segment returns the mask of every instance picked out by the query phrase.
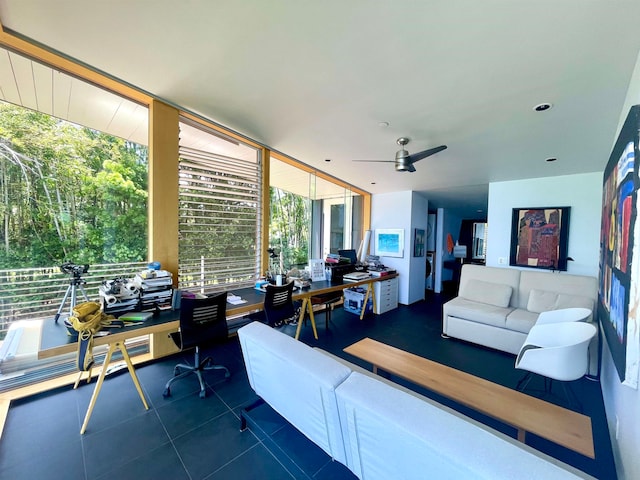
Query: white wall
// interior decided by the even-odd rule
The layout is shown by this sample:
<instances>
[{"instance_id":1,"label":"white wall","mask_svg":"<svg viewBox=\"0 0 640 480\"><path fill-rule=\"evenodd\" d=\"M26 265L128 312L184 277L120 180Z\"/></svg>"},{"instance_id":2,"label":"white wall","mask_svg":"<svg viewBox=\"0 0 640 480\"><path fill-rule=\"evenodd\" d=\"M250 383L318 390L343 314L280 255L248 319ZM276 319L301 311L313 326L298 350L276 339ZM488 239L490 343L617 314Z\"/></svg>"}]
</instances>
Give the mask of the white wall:
<instances>
[{"instance_id":1,"label":"white wall","mask_svg":"<svg viewBox=\"0 0 640 480\"><path fill-rule=\"evenodd\" d=\"M404 258L388 257L381 257L380 260L385 266L396 269L399 274L399 287L398 298L400 303L408 305L409 278L410 264L407 254L411 245L409 231L411 223L411 209L412 191L402 191L376 195L372 195L371 222L372 235L370 252L371 250L375 256L375 230L380 229L393 228L404 229Z\"/></svg>"},{"instance_id":2,"label":"white wall","mask_svg":"<svg viewBox=\"0 0 640 480\"><path fill-rule=\"evenodd\" d=\"M551 177L505 182L497 182L489 184L487 253L486 264L490 266L509 267L512 209L526 207L556 207L571 206L569 225L568 246L568 255L575 260L568 262L567 273L583 275L598 276L599 262L599 241L602 197L602 172L575 175Z\"/></svg>"},{"instance_id":3,"label":"white wall","mask_svg":"<svg viewBox=\"0 0 640 480\"><path fill-rule=\"evenodd\" d=\"M372 195L371 229L375 232L376 229L397 228L404 230L404 258L388 257L381 257L380 261L386 266L396 269L399 274L399 303L407 305L424 299L424 291L426 267L426 257L413 257L413 244L414 228L427 229L428 201L422 195L409 191L403 191L384 194ZM374 248L374 237L372 243L371 251L376 255Z\"/></svg>"},{"instance_id":4,"label":"white wall","mask_svg":"<svg viewBox=\"0 0 640 480\"><path fill-rule=\"evenodd\" d=\"M640 391L621 384L610 353L604 341L602 364L601 382L614 455L619 479L640 479L640 461L638 457L638 445L640 445ZM612 149L630 107L635 104L640 104L640 56L639 54L624 107L620 115L620 119L616 135L612 140ZM640 278L633 278L632 282L640 282ZM618 426L618 431L616 434L616 422ZM639 260L633 258L634 263ZM635 315L640 315L636 310ZM632 269L637 272L637 268ZM636 325L638 320L636 316ZM634 314L630 312L630 316Z\"/></svg>"},{"instance_id":5,"label":"white wall","mask_svg":"<svg viewBox=\"0 0 640 480\"><path fill-rule=\"evenodd\" d=\"M422 229L425 233L425 243L428 219L428 201L424 196L412 191L411 216L411 224L408 230L410 239L408 253L410 260L409 282L407 304L411 304L425 299L426 256L426 242L423 255L422 257L413 257L414 245L414 229Z\"/></svg>"}]
</instances>

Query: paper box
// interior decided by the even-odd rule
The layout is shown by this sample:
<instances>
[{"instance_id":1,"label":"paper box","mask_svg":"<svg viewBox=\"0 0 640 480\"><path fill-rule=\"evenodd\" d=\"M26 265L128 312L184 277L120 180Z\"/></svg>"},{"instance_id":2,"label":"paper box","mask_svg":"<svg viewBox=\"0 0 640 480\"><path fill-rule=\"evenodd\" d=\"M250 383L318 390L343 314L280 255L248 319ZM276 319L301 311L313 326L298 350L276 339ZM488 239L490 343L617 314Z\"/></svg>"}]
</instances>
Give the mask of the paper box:
<instances>
[{"instance_id":1,"label":"paper box","mask_svg":"<svg viewBox=\"0 0 640 480\"><path fill-rule=\"evenodd\" d=\"M363 304L366 292L366 288L356 287L355 288L345 289L344 292L344 307L345 311L359 315L361 314ZM373 304L371 296L370 296L367 302L365 313L371 313L373 310Z\"/></svg>"}]
</instances>

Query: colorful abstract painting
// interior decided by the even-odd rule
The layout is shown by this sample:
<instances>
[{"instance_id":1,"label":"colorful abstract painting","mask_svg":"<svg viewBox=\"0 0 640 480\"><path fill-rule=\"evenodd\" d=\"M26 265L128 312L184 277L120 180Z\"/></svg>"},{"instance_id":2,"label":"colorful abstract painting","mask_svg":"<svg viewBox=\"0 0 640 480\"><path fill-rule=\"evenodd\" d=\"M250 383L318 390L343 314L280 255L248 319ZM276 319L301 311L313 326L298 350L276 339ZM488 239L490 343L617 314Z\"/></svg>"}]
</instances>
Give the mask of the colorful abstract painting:
<instances>
[{"instance_id":1,"label":"colorful abstract painting","mask_svg":"<svg viewBox=\"0 0 640 480\"><path fill-rule=\"evenodd\" d=\"M601 231L600 240L600 265L598 318L605 334L610 351L620 378L625 384L637 388L638 372L638 319L636 314L640 300L638 292L638 263L637 247L635 240L638 236L637 232L638 170L638 135L640 106L636 106L631 109L614 148L604 173Z\"/></svg>"},{"instance_id":2,"label":"colorful abstract painting","mask_svg":"<svg viewBox=\"0 0 640 480\"><path fill-rule=\"evenodd\" d=\"M568 231L570 207L548 207L546 208L513 208L511 244L510 265L551 270L567 270L567 251Z\"/></svg>"}]
</instances>

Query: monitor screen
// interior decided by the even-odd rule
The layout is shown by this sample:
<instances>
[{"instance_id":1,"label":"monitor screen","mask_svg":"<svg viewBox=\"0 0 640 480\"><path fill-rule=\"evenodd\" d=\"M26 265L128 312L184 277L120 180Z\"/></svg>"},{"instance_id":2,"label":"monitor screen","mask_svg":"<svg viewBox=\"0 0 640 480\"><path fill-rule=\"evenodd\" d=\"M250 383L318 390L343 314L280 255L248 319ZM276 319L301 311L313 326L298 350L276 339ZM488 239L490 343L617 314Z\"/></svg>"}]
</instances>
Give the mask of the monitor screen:
<instances>
[{"instance_id":1,"label":"monitor screen","mask_svg":"<svg viewBox=\"0 0 640 480\"><path fill-rule=\"evenodd\" d=\"M350 264L354 264L357 263L357 254L355 250L353 249L347 249L343 250L338 250L338 254L342 257L348 258L350 262Z\"/></svg>"}]
</instances>

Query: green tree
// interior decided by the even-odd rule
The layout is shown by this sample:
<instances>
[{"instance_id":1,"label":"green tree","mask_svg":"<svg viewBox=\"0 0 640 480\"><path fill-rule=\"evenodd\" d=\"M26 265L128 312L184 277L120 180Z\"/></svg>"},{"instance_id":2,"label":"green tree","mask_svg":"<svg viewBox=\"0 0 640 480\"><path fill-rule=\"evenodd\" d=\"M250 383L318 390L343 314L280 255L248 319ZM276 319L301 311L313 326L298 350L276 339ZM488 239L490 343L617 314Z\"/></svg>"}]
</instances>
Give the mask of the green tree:
<instances>
[{"instance_id":1,"label":"green tree","mask_svg":"<svg viewBox=\"0 0 640 480\"><path fill-rule=\"evenodd\" d=\"M68 260L80 263L104 263L138 261L146 259L147 243L147 171L148 157L146 148L107 134L69 123L44 114L6 103L0 103L0 195L3 201L0 211L3 227L0 233L3 248L0 253L0 268L46 266Z\"/></svg>"},{"instance_id":2,"label":"green tree","mask_svg":"<svg viewBox=\"0 0 640 480\"><path fill-rule=\"evenodd\" d=\"M306 264L308 260L310 237L310 200L301 196L274 187L270 187L270 222L269 235L270 247L279 248L282 253L284 267L288 268L297 264Z\"/></svg>"}]
</instances>

